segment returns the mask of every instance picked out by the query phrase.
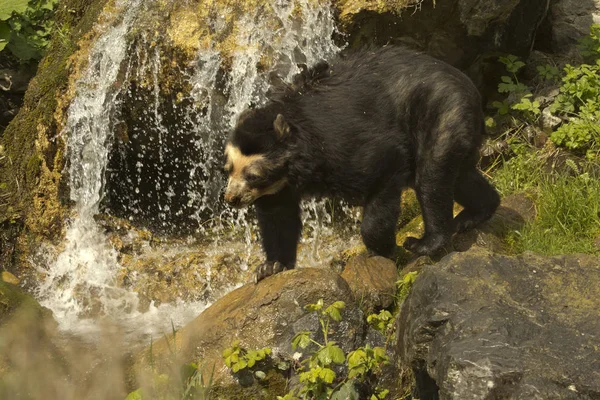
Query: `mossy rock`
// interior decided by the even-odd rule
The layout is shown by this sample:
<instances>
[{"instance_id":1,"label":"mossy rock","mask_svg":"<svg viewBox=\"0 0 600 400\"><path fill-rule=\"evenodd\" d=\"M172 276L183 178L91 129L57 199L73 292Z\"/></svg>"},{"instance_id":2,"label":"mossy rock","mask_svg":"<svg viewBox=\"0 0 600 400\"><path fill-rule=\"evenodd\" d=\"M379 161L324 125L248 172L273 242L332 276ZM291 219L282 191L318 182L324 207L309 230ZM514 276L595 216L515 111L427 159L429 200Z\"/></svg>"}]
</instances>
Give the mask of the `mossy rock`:
<instances>
[{"instance_id":1,"label":"mossy rock","mask_svg":"<svg viewBox=\"0 0 600 400\"><path fill-rule=\"evenodd\" d=\"M36 315L42 317L51 317L51 311L43 307L30 295L24 292L17 286L6 282L0 279L0 324L18 313L24 312Z\"/></svg>"},{"instance_id":2,"label":"mossy rock","mask_svg":"<svg viewBox=\"0 0 600 400\"><path fill-rule=\"evenodd\" d=\"M60 135L66 110L74 93L71 84L77 79L79 69L87 63L87 50L92 37L93 28L108 0L67 0L60 4L55 15L55 22L60 35L55 35L45 57L40 61L36 76L30 81L21 109L2 134L0 140L7 162L0 162L1 190L4 199L0 205L0 221L20 220L19 229L0 227L3 234L0 259L9 260L11 270L27 267L31 251L39 246L40 238L54 243L61 239L64 218L67 209L68 197L63 176L65 147L64 140ZM10 249L10 254L5 254L5 249Z\"/></svg>"}]
</instances>

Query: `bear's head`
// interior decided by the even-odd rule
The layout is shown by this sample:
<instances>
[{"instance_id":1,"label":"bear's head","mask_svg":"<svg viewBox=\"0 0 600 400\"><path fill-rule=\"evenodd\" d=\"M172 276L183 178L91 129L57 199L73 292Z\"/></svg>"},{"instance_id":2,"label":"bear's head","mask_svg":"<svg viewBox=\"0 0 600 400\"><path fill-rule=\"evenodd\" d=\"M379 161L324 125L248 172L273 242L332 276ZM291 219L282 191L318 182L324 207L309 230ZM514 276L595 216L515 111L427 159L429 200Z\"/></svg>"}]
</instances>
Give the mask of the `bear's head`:
<instances>
[{"instance_id":1,"label":"bear's head","mask_svg":"<svg viewBox=\"0 0 600 400\"><path fill-rule=\"evenodd\" d=\"M248 110L240 115L236 127L231 134L225 148L225 170L229 176L224 198L227 203L238 208L249 206L257 199L265 195L275 194L284 188L287 183L287 167L290 154L288 150L288 143L291 132L291 128L282 114L268 108Z\"/></svg>"}]
</instances>

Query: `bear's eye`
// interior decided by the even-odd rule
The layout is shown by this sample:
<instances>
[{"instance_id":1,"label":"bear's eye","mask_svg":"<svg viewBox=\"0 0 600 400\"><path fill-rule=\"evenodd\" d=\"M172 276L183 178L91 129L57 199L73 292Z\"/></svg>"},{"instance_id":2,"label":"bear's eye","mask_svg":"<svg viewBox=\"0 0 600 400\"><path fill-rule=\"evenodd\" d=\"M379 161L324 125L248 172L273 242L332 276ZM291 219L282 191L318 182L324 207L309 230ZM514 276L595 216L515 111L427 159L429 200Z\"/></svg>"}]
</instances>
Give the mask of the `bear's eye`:
<instances>
[{"instance_id":1,"label":"bear's eye","mask_svg":"<svg viewBox=\"0 0 600 400\"><path fill-rule=\"evenodd\" d=\"M245 178L247 182L251 184L253 183L257 183L261 181L263 177L259 174L254 172L248 172L246 173L245 174Z\"/></svg>"}]
</instances>

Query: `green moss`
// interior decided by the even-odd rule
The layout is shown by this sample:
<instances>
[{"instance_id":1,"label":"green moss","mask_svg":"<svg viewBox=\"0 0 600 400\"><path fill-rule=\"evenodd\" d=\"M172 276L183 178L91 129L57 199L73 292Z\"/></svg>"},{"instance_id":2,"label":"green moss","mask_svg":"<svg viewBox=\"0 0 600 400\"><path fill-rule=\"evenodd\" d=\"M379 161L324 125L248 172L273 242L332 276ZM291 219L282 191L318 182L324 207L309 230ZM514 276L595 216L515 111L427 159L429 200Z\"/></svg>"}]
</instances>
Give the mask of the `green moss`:
<instances>
[{"instance_id":1,"label":"green moss","mask_svg":"<svg viewBox=\"0 0 600 400\"><path fill-rule=\"evenodd\" d=\"M38 155L34 153L29 159L27 163L26 174L26 182L36 183L36 179L40 172L42 161Z\"/></svg>"}]
</instances>

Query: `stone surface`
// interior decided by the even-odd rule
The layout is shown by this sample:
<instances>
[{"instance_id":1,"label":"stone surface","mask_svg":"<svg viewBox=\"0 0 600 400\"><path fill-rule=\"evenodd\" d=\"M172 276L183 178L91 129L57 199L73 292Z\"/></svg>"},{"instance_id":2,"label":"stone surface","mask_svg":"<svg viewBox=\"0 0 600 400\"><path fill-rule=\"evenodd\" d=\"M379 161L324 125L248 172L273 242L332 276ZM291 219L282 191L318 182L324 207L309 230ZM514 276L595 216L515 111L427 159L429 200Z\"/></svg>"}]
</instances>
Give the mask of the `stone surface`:
<instances>
[{"instance_id":1,"label":"stone surface","mask_svg":"<svg viewBox=\"0 0 600 400\"><path fill-rule=\"evenodd\" d=\"M2 280L3 281L14 285L18 285L20 282L20 280L13 274L7 271L2 271L1 275L0 276Z\"/></svg>"},{"instance_id":2,"label":"stone surface","mask_svg":"<svg viewBox=\"0 0 600 400\"><path fill-rule=\"evenodd\" d=\"M583 36L589 34L591 24L600 24L600 0L552 0L548 20L551 33L551 50L558 54L571 55L575 53L578 40Z\"/></svg>"},{"instance_id":3,"label":"stone surface","mask_svg":"<svg viewBox=\"0 0 600 400\"><path fill-rule=\"evenodd\" d=\"M532 48L538 27L546 15L549 0L461 0L435 1L403 1L405 7L400 7L397 1L388 0L374 2L367 0L359 1L337 0L336 4L340 11L343 28L349 35L350 44L357 47L374 41L379 44L404 43L424 49L430 54L465 70L474 65L475 61L487 53L498 52L515 54L524 57L528 55ZM477 78L484 66L478 65L475 70L471 69L472 77Z\"/></svg>"},{"instance_id":4,"label":"stone surface","mask_svg":"<svg viewBox=\"0 0 600 400\"><path fill-rule=\"evenodd\" d=\"M402 360L411 365L416 375L421 400L520 399L544 400L561 399L600 399L600 262L596 256L572 255L547 258L527 253L518 257L501 256L482 249L473 249L464 253L453 253L435 265L424 267L403 306L398 321L397 347Z\"/></svg>"},{"instance_id":5,"label":"stone surface","mask_svg":"<svg viewBox=\"0 0 600 400\"><path fill-rule=\"evenodd\" d=\"M454 236L452 244L452 248L457 251L466 251L475 245L497 252L509 252L510 249L504 239L510 232L521 229L525 223L533 220L536 215L535 203L531 197L524 193L517 193L504 198L492 218L474 229Z\"/></svg>"},{"instance_id":6,"label":"stone surface","mask_svg":"<svg viewBox=\"0 0 600 400\"><path fill-rule=\"evenodd\" d=\"M256 385L247 388L239 386L236 378L224 364L222 353L236 339L240 341L240 346L248 350L270 347L275 355L281 354L292 355L291 341L295 334L302 331L320 332L319 322L313 313L308 313L303 309L306 304L315 303L322 298L326 306L338 300L346 303L342 322L332 328L333 334L328 338L336 341L346 352L359 347L366 330L364 316L356 306L349 286L339 275L326 269L310 268L301 268L277 274L265 279L257 284L248 284L222 297L193 321L175 334L154 342L151 349L153 362L150 362L150 348L139 353L134 369L141 384L147 383L147 372L151 363L157 371L167 371L172 360L172 352L175 348L179 365L188 362L200 362L210 368L215 365L214 380L215 386L232 396L222 398L273 398L276 394L283 395L282 387L266 388ZM279 381L285 386L285 379L279 377ZM234 396L228 389L238 390ZM317 334L314 339L320 340Z\"/></svg>"},{"instance_id":7,"label":"stone surface","mask_svg":"<svg viewBox=\"0 0 600 400\"><path fill-rule=\"evenodd\" d=\"M365 254L350 259L341 275L344 280L348 283L357 302L361 305L361 309L367 314L374 312L379 309L386 308L392 305L396 294L396 282L398 278L397 268L394 262L389 259L377 256L373 257L369 257Z\"/></svg>"}]
</instances>

